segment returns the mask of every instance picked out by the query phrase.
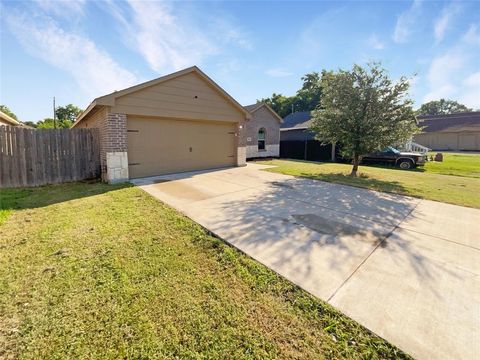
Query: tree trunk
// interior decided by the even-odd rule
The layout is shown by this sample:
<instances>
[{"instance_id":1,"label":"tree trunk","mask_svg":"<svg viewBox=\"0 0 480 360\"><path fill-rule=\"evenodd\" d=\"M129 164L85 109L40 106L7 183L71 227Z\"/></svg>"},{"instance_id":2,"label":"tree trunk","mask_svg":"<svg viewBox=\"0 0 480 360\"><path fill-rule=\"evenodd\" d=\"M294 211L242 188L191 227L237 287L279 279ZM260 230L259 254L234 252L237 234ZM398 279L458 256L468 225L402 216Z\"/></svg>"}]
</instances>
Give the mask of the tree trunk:
<instances>
[{"instance_id":1,"label":"tree trunk","mask_svg":"<svg viewBox=\"0 0 480 360\"><path fill-rule=\"evenodd\" d=\"M359 166L360 158L358 154L354 154L353 161L353 167L350 176L355 177L357 176L358 166Z\"/></svg>"}]
</instances>

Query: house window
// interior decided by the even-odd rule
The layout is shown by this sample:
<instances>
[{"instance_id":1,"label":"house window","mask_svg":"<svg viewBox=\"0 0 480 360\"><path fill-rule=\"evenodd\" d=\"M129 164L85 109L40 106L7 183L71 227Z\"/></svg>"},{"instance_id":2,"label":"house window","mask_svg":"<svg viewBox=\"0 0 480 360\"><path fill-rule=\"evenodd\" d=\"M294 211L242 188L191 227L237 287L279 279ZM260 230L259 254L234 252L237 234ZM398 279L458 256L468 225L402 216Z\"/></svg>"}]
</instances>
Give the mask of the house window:
<instances>
[{"instance_id":1,"label":"house window","mask_svg":"<svg viewBox=\"0 0 480 360\"><path fill-rule=\"evenodd\" d=\"M257 135L258 141L258 150L265 150L265 140L266 132L264 128L260 128L258 132L258 137Z\"/></svg>"}]
</instances>

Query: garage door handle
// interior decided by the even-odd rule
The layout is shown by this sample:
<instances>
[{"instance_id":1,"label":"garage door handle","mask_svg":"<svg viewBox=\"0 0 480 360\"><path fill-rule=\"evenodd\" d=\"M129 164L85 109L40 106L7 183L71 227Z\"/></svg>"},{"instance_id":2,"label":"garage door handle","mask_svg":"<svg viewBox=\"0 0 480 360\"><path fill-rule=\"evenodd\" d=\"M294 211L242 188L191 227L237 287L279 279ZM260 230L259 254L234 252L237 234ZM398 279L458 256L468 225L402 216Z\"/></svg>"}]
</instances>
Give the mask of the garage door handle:
<instances>
[{"instance_id":1,"label":"garage door handle","mask_svg":"<svg viewBox=\"0 0 480 360\"><path fill-rule=\"evenodd\" d=\"M140 165L140 163L129 163L128 166Z\"/></svg>"}]
</instances>

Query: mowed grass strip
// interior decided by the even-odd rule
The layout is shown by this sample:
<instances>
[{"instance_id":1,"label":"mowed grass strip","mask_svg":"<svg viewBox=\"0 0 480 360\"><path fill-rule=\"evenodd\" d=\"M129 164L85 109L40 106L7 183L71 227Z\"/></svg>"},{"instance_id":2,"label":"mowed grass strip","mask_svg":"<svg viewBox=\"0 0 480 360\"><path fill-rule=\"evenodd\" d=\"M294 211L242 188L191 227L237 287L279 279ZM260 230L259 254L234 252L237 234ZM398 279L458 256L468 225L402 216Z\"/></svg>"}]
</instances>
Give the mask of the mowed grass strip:
<instances>
[{"instance_id":1,"label":"mowed grass strip","mask_svg":"<svg viewBox=\"0 0 480 360\"><path fill-rule=\"evenodd\" d=\"M479 169L473 166L463 157L460 162L451 155L447 153L445 163L428 163L425 167L412 170L403 170L393 167L366 166L360 165L359 170L359 176L355 178L349 176L352 165L336 163L322 163L293 160L279 160L259 161L258 163L276 166L265 170L267 171L308 178L380 191L406 195L464 206L480 208L480 178L477 177ZM465 155L475 163L479 161L480 155ZM457 174L455 176L445 174Z\"/></svg>"},{"instance_id":2,"label":"mowed grass strip","mask_svg":"<svg viewBox=\"0 0 480 360\"><path fill-rule=\"evenodd\" d=\"M386 359L409 358L404 353L329 306L296 287L267 268L213 237L197 224L135 187L80 183L19 190L1 190L0 197L5 216L0 227L0 358L38 359L43 358L99 359L142 358L198 359L203 358L226 359L334 359L345 358Z\"/></svg>"}]
</instances>

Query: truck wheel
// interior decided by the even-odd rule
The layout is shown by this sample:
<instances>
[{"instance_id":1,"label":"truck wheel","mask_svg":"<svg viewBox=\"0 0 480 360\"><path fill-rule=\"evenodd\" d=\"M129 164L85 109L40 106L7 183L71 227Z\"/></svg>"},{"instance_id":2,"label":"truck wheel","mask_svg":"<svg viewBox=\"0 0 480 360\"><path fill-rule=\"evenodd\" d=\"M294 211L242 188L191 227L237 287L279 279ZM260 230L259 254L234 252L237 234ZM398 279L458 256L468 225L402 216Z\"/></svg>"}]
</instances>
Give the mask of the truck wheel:
<instances>
[{"instance_id":1,"label":"truck wheel","mask_svg":"<svg viewBox=\"0 0 480 360\"><path fill-rule=\"evenodd\" d=\"M403 159L399 161L398 166L402 169L406 170L411 169L415 166L414 165L412 161L408 159Z\"/></svg>"}]
</instances>

